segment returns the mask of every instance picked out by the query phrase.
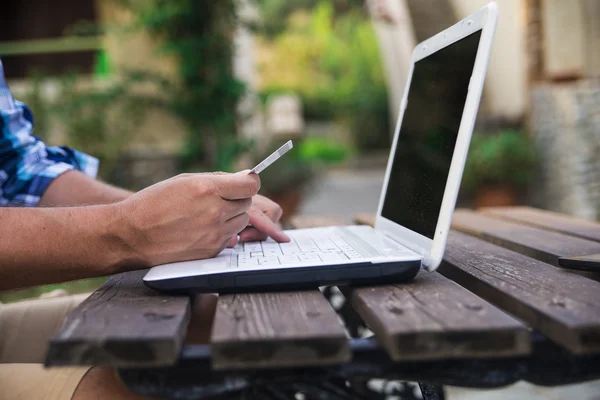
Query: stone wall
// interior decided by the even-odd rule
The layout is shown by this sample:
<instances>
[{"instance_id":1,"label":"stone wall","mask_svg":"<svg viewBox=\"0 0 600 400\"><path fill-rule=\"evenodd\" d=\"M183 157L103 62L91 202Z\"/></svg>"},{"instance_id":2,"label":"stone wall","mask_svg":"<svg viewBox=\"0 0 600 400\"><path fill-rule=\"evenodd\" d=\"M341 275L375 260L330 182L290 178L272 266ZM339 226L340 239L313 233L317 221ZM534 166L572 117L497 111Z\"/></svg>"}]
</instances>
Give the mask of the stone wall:
<instances>
[{"instance_id":1,"label":"stone wall","mask_svg":"<svg viewBox=\"0 0 600 400\"><path fill-rule=\"evenodd\" d=\"M576 83L566 84L547 84L538 86L532 91L531 126L540 159L539 169L534 185L533 202L537 205L549 209L592 220L600 220L600 81L581 81Z\"/></svg>"}]
</instances>

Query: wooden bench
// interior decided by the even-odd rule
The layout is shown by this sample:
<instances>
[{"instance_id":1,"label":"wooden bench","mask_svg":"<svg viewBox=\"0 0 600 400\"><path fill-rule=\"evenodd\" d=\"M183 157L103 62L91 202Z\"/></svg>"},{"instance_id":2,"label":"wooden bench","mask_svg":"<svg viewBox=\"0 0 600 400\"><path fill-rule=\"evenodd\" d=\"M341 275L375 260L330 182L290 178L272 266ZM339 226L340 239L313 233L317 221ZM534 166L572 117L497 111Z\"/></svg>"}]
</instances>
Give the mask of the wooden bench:
<instances>
[{"instance_id":1,"label":"wooden bench","mask_svg":"<svg viewBox=\"0 0 600 400\"><path fill-rule=\"evenodd\" d=\"M600 253L600 224L583 223L558 214L520 208L516 209L487 209L480 212L457 210L442 266L436 273L421 272L412 282L393 285L342 289L350 311L374 333L374 339L351 339L339 315L318 289L292 292L226 295L218 297L210 346L184 344L192 302L190 298L164 295L145 288L141 281L144 271L115 276L68 316L49 346L47 365L99 364L127 368L123 373L137 390L136 382L145 367L160 367L162 384L188 375L172 372L195 360L210 368L212 376L245 376L243 372L262 368L266 373L294 371L292 367L329 368L341 374L357 373L350 366L359 362L381 370L385 364L405 378L469 386L499 386L523 379L542 384L555 384L600 378L600 285L596 275L576 273L558 268L556 262L558 256ZM323 217L306 219L297 217L291 221L296 228L344 224L344 219ZM355 217L357 223L373 224L374 216L366 214ZM554 372L563 378L539 372L552 361ZM543 354L553 354L550 362ZM377 356L378 362L368 363Z\"/></svg>"}]
</instances>

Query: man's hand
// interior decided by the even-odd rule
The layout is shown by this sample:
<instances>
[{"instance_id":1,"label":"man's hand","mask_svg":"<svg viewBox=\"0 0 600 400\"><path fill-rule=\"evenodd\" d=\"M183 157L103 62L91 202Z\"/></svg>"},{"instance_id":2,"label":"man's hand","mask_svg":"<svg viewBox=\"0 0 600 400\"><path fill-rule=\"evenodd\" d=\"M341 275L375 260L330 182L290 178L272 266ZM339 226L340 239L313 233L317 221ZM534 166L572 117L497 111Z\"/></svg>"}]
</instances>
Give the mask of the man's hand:
<instances>
[{"instance_id":1,"label":"man's hand","mask_svg":"<svg viewBox=\"0 0 600 400\"><path fill-rule=\"evenodd\" d=\"M137 193L117 205L125 222L123 241L129 249L132 261L149 266L172 262L214 257L228 245L251 221L248 211L252 205L252 198L260 188L259 175L242 172L235 174L183 174L159 183ZM265 226L264 221L260 221L259 226Z\"/></svg>"},{"instance_id":2,"label":"man's hand","mask_svg":"<svg viewBox=\"0 0 600 400\"><path fill-rule=\"evenodd\" d=\"M248 211L251 226L246 227L239 235L242 242L255 241L260 241L265 240L268 236L279 242L289 242L290 238L283 232L278 223L282 215L282 209L278 204L265 197L260 195L255 195L252 200L252 205ZM231 245L235 245L236 238L234 238Z\"/></svg>"}]
</instances>

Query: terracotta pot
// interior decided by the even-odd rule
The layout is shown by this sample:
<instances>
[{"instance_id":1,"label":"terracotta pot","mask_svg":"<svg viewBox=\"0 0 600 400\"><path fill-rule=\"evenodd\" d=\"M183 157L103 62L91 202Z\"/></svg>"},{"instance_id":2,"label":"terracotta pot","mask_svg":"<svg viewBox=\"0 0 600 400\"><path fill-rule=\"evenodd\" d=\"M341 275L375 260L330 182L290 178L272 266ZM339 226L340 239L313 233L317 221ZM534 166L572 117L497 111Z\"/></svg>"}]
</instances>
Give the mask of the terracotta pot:
<instances>
[{"instance_id":1,"label":"terracotta pot","mask_svg":"<svg viewBox=\"0 0 600 400\"><path fill-rule=\"evenodd\" d=\"M288 219L292 216L296 214L302 201L302 192L299 190L291 191L269 196L268 197L280 205L283 211L282 218L282 222Z\"/></svg>"},{"instance_id":2,"label":"terracotta pot","mask_svg":"<svg viewBox=\"0 0 600 400\"><path fill-rule=\"evenodd\" d=\"M475 193L474 204L476 208L487 207L512 206L518 204L518 195L515 189L509 186L495 186L493 187L482 187Z\"/></svg>"}]
</instances>

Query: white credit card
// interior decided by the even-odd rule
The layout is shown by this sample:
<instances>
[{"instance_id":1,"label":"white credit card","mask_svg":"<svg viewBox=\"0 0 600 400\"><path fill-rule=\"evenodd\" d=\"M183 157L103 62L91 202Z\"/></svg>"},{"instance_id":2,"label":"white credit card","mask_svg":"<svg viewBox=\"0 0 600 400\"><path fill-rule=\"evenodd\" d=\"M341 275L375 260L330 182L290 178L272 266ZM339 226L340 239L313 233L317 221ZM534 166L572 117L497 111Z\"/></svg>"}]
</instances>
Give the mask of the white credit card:
<instances>
[{"instance_id":1,"label":"white credit card","mask_svg":"<svg viewBox=\"0 0 600 400\"><path fill-rule=\"evenodd\" d=\"M290 150L294 147L291 140L287 142L256 166L248 173L254 173L259 174L268 167Z\"/></svg>"}]
</instances>

